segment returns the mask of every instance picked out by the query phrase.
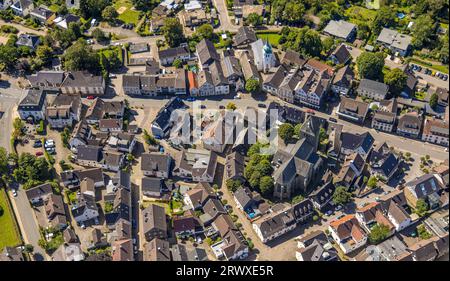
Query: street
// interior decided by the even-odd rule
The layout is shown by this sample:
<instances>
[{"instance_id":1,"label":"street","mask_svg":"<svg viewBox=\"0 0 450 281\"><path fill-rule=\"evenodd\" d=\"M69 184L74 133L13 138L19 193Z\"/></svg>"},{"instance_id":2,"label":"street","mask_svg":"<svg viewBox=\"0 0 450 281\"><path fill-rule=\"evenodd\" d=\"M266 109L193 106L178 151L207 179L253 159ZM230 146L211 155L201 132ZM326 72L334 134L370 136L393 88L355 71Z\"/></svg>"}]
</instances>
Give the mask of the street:
<instances>
[{"instance_id":1,"label":"street","mask_svg":"<svg viewBox=\"0 0 450 281\"><path fill-rule=\"evenodd\" d=\"M25 243L33 245L34 249L34 260L49 260L48 256L43 249L39 246L38 242L41 237L38 223L33 210L26 195L25 190L20 187L17 191L17 197L10 196L13 208L17 218L18 224L20 228L25 241Z\"/></svg>"}]
</instances>

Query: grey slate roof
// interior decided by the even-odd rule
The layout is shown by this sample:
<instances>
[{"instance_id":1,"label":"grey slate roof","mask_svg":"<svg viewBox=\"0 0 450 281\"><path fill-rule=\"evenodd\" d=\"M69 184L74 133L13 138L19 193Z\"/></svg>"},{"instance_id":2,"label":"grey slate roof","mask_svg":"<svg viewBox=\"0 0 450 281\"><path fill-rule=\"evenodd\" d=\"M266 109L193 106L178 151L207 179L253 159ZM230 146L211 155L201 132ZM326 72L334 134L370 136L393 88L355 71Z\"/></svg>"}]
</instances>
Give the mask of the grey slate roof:
<instances>
[{"instance_id":1,"label":"grey slate roof","mask_svg":"<svg viewBox=\"0 0 450 281\"><path fill-rule=\"evenodd\" d=\"M342 20L337 21L333 20L330 20L326 27L325 26L324 32L334 36L337 37L346 39L356 27L356 25Z\"/></svg>"}]
</instances>

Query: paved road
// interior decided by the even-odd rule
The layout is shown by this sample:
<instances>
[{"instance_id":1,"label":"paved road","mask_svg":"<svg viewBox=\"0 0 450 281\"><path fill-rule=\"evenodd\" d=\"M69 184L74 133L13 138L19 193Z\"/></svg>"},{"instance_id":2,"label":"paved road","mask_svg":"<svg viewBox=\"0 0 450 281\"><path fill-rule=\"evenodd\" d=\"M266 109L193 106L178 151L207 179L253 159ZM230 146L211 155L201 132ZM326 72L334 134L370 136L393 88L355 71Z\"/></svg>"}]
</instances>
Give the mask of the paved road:
<instances>
[{"instance_id":1,"label":"paved road","mask_svg":"<svg viewBox=\"0 0 450 281\"><path fill-rule=\"evenodd\" d=\"M213 3L215 7L216 7L220 22L220 26L216 29L218 30L234 32L236 32L240 26L239 25L235 25L233 21L232 23L231 20L228 14L227 6L226 4L226 0L213 0Z\"/></svg>"},{"instance_id":2,"label":"paved road","mask_svg":"<svg viewBox=\"0 0 450 281\"><path fill-rule=\"evenodd\" d=\"M10 141L10 137L13 129L12 127L14 111L15 108L23 97L24 93L22 90L13 88L8 88L8 90L4 89L5 88L0 88L0 112L2 112L2 115L0 119L0 129L1 127L0 136L0 147L4 147L8 152L11 152Z\"/></svg>"},{"instance_id":3,"label":"paved road","mask_svg":"<svg viewBox=\"0 0 450 281\"><path fill-rule=\"evenodd\" d=\"M39 226L33 210L23 189L19 188L17 191L18 194L17 197L13 197L12 204L17 217L19 226L23 235L24 239L27 244L32 244L34 247L35 260L49 260L49 258L43 249L39 246L38 242L41 237L39 230Z\"/></svg>"},{"instance_id":4,"label":"paved road","mask_svg":"<svg viewBox=\"0 0 450 281\"><path fill-rule=\"evenodd\" d=\"M422 155L429 154L433 160L443 161L448 158L448 154L442 146L423 142L419 140L406 138L393 134L382 132L378 132L371 128L365 127L343 120L337 118L335 111L330 115L323 112L316 111L315 115L327 119L332 116L338 119L338 123L344 126L344 131L348 131L358 133L370 132L377 142L387 142L389 146L392 146L401 151L408 152L415 154ZM255 100L245 93L240 100L235 100L230 97L214 100L202 100L202 104L206 105L206 108L218 108L219 105L226 105L230 102L235 103L240 108L244 108L248 106L257 107L259 103L269 104L272 101L277 101L299 109L305 111L306 108L295 105L282 102L276 97L270 95L264 100ZM139 106L144 105L145 107L158 109L166 103L169 99L153 99L133 98L127 97L127 98L132 106ZM124 96L117 96L113 99L124 99ZM185 102L190 106L192 107L192 102Z\"/></svg>"}]
</instances>

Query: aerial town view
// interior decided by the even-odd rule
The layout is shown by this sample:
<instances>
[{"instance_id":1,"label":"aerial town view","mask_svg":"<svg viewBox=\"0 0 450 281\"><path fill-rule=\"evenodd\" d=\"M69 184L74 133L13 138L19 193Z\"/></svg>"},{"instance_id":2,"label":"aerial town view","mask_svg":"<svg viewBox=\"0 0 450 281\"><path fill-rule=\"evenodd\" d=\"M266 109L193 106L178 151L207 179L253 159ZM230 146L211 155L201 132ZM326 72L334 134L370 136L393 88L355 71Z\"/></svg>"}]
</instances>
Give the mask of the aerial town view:
<instances>
[{"instance_id":1,"label":"aerial town view","mask_svg":"<svg viewBox=\"0 0 450 281\"><path fill-rule=\"evenodd\" d=\"M449 261L449 0L0 0L0 261L347 261Z\"/></svg>"}]
</instances>

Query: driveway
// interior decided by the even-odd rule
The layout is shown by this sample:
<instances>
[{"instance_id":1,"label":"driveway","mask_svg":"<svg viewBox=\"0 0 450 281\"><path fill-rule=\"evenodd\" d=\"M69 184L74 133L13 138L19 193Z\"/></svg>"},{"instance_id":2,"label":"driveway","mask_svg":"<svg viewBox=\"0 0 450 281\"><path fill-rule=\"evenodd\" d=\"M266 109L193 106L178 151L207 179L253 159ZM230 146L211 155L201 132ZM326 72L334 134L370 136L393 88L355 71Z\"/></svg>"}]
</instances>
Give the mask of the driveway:
<instances>
[{"instance_id":1,"label":"driveway","mask_svg":"<svg viewBox=\"0 0 450 281\"><path fill-rule=\"evenodd\" d=\"M0 25L9 25L14 27L18 29L19 31L19 33L28 33L44 36L46 35L46 31L44 30L35 30L24 26L20 24L9 22L5 22L5 21L0 19Z\"/></svg>"}]
</instances>

